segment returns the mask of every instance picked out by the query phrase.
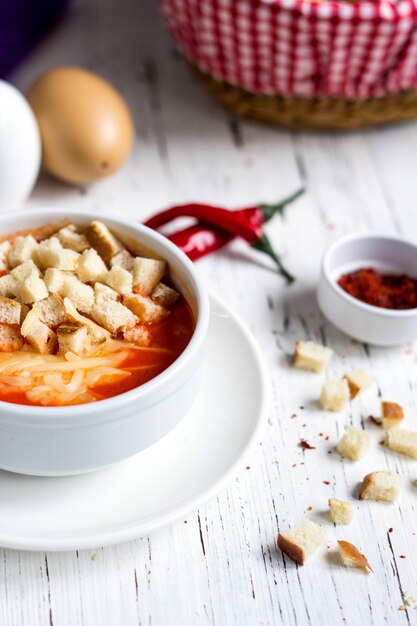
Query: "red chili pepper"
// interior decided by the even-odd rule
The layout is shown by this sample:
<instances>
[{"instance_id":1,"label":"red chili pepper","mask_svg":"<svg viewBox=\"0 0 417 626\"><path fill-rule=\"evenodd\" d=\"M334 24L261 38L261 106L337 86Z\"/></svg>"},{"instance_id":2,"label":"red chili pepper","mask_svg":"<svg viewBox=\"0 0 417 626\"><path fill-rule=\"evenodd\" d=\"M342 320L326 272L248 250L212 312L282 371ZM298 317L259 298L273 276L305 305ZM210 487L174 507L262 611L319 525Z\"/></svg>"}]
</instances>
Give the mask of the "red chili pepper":
<instances>
[{"instance_id":1,"label":"red chili pepper","mask_svg":"<svg viewBox=\"0 0 417 626\"><path fill-rule=\"evenodd\" d=\"M301 189L284 200L276 204L263 204L235 211L204 204L191 204L179 205L158 214L146 221L145 225L152 228L158 228L179 217L193 217L199 220L197 224L169 236L169 239L179 247L193 260L200 258L223 247L233 239L238 236L246 240L253 248L266 254L273 259L282 275L290 282L294 280L293 276L287 271L274 251L267 237L263 232L263 224L268 221L277 213L282 213L286 205L293 201L305 191Z\"/></svg>"}]
</instances>

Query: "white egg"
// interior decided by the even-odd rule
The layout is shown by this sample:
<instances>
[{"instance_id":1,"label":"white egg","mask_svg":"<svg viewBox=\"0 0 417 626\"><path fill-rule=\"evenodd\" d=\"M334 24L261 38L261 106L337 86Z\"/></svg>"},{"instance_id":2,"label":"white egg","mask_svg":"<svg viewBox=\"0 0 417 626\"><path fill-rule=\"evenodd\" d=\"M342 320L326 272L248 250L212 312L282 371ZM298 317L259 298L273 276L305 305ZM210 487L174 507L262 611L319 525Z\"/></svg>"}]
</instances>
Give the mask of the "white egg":
<instances>
[{"instance_id":1,"label":"white egg","mask_svg":"<svg viewBox=\"0 0 417 626\"><path fill-rule=\"evenodd\" d=\"M34 115L28 103L18 90L7 82L0 80L0 210L8 210L18 208L30 194L36 181L39 172L41 160L41 145L39 129Z\"/></svg>"}]
</instances>

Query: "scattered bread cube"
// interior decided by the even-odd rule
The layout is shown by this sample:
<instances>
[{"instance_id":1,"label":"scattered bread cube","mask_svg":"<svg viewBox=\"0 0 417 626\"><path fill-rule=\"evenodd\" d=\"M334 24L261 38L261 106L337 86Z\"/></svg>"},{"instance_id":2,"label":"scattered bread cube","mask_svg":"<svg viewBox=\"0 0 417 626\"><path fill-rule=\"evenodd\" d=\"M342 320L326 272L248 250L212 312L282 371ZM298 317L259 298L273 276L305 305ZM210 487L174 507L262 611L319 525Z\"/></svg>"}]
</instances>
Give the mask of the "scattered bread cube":
<instances>
[{"instance_id":1,"label":"scattered bread cube","mask_svg":"<svg viewBox=\"0 0 417 626\"><path fill-rule=\"evenodd\" d=\"M8 265L13 268L29 260L36 260L38 247L38 243L31 234L26 236L18 236L14 241L8 254Z\"/></svg>"},{"instance_id":2,"label":"scattered bread cube","mask_svg":"<svg viewBox=\"0 0 417 626\"><path fill-rule=\"evenodd\" d=\"M328 379L323 383L320 400L323 409L338 412L342 411L345 407L349 399L349 387L347 381L344 379Z\"/></svg>"},{"instance_id":3,"label":"scattered bread cube","mask_svg":"<svg viewBox=\"0 0 417 626\"><path fill-rule=\"evenodd\" d=\"M404 418L404 413L403 409L400 405L396 403L383 401L381 404L382 414L382 427L386 430L396 427L400 425Z\"/></svg>"},{"instance_id":4,"label":"scattered bread cube","mask_svg":"<svg viewBox=\"0 0 417 626\"><path fill-rule=\"evenodd\" d=\"M107 267L103 260L95 249L89 248L82 253L76 271L78 278L83 282L102 282L104 277L107 273Z\"/></svg>"},{"instance_id":5,"label":"scattered bread cube","mask_svg":"<svg viewBox=\"0 0 417 626\"><path fill-rule=\"evenodd\" d=\"M20 350L23 346L24 342L24 339L21 334L20 329L10 325L6 324L0 323L0 352L12 352Z\"/></svg>"},{"instance_id":6,"label":"scattered bread cube","mask_svg":"<svg viewBox=\"0 0 417 626\"><path fill-rule=\"evenodd\" d=\"M90 247L90 245L85 235L82 233L77 232L77 230L74 224L71 224L59 230L56 234L57 237L64 248L67 248L80 253L86 249Z\"/></svg>"},{"instance_id":7,"label":"scattered bread cube","mask_svg":"<svg viewBox=\"0 0 417 626\"><path fill-rule=\"evenodd\" d=\"M359 498L363 500L383 501L390 502L394 501L398 496L401 485L401 477L397 474L390 471L381 470L370 473L365 476L360 489Z\"/></svg>"},{"instance_id":8,"label":"scattered bread cube","mask_svg":"<svg viewBox=\"0 0 417 626\"><path fill-rule=\"evenodd\" d=\"M138 320L131 310L122 304L116 301L109 300L98 305L94 305L90 313L91 317L99 324L113 334L117 334L118 332L128 328L133 328L136 324Z\"/></svg>"},{"instance_id":9,"label":"scattered bread cube","mask_svg":"<svg viewBox=\"0 0 417 626\"><path fill-rule=\"evenodd\" d=\"M417 460L417 432L410 431L400 428L395 428L388 431L387 436L387 444L389 449L397 452Z\"/></svg>"},{"instance_id":10,"label":"scattered bread cube","mask_svg":"<svg viewBox=\"0 0 417 626\"><path fill-rule=\"evenodd\" d=\"M56 335L47 325L40 321L38 311L32 308L27 315L21 327L21 333L28 343L34 346L40 353L47 354L54 352L57 342Z\"/></svg>"},{"instance_id":11,"label":"scattered bread cube","mask_svg":"<svg viewBox=\"0 0 417 626\"><path fill-rule=\"evenodd\" d=\"M370 438L369 434L362 430L350 426L343 435L337 447L338 452L344 457L348 458L355 461L361 459L368 453L370 445Z\"/></svg>"},{"instance_id":12,"label":"scattered bread cube","mask_svg":"<svg viewBox=\"0 0 417 626\"><path fill-rule=\"evenodd\" d=\"M94 286L94 303L97 304L110 300L118 300L119 294L113 289L108 286L103 284L97 281Z\"/></svg>"},{"instance_id":13,"label":"scattered bread cube","mask_svg":"<svg viewBox=\"0 0 417 626\"><path fill-rule=\"evenodd\" d=\"M125 269L124 270L121 266L115 265L106 274L103 279L106 284L107 285L119 293L123 295L127 294L132 292L133 284L133 278L131 273Z\"/></svg>"},{"instance_id":14,"label":"scattered bread cube","mask_svg":"<svg viewBox=\"0 0 417 626\"><path fill-rule=\"evenodd\" d=\"M127 249L122 250L113 257L110 262L110 266L119 266L126 270L130 272L133 270L134 264L134 259L135 257L130 254Z\"/></svg>"},{"instance_id":15,"label":"scattered bread cube","mask_svg":"<svg viewBox=\"0 0 417 626\"><path fill-rule=\"evenodd\" d=\"M20 324L21 310L21 304L15 300L6 297L0 296L0 323L5 324L13 324L18 325Z\"/></svg>"},{"instance_id":16,"label":"scattered bread cube","mask_svg":"<svg viewBox=\"0 0 417 626\"><path fill-rule=\"evenodd\" d=\"M8 268L8 256L12 246L10 242L8 241L4 241L0 243L0 271L6 271Z\"/></svg>"},{"instance_id":17,"label":"scattered bread cube","mask_svg":"<svg viewBox=\"0 0 417 626\"><path fill-rule=\"evenodd\" d=\"M34 307L37 311L41 321L51 328L55 328L64 322L66 318L66 313L62 298L57 294L51 294L46 298L35 303Z\"/></svg>"},{"instance_id":18,"label":"scattered bread cube","mask_svg":"<svg viewBox=\"0 0 417 626\"><path fill-rule=\"evenodd\" d=\"M6 297L11 297L15 296L17 284L16 280L11 274L7 274L0 277L0 295Z\"/></svg>"},{"instance_id":19,"label":"scattered bread cube","mask_svg":"<svg viewBox=\"0 0 417 626\"><path fill-rule=\"evenodd\" d=\"M105 224L99 221L93 221L86 230L86 237L91 245L106 262L110 262L111 258L123 249L122 245L110 231Z\"/></svg>"},{"instance_id":20,"label":"scattered bread cube","mask_svg":"<svg viewBox=\"0 0 417 626\"><path fill-rule=\"evenodd\" d=\"M373 570L365 556L351 543L343 540L338 540L338 547L340 556L343 563L346 567L355 568L361 569L367 573L373 572Z\"/></svg>"},{"instance_id":21,"label":"scattered bread cube","mask_svg":"<svg viewBox=\"0 0 417 626\"><path fill-rule=\"evenodd\" d=\"M310 341L297 341L296 343L294 356L292 362L292 366L296 368L319 373L324 371L327 367L334 352L329 348Z\"/></svg>"},{"instance_id":22,"label":"scattered bread cube","mask_svg":"<svg viewBox=\"0 0 417 626\"><path fill-rule=\"evenodd\" d=\"M136 257L134 260L132 274L133 272L133 279L134 291L146 296L152 293L164 275L166 270L167 265L166 261L142 257Z\"/></svg>"},{"instance_id":23,"label":"scattered bread cube","mask_svg":"<svg viewBox=\"0 0 417 626\"><path fill-rule=\"evenodd\" d=\"M142 326L136 326L129 329L125 329L123 333L123 338L127 341L141 347L147 347L150 342L150 335L148 329Z\"/></svg>"},{"instance_id":24,"label":"scattered bread cube","mask_svg":"<svg viewBox=\"0 0 417 626\"><path fill-rule=\"evenodd\" d=\"M150 324L159 322L166 318L169 312L158 304L154 302L149 298L138 294L129 294L123 297L123 304L131 310L139 319L143 324Z\"/></svg>"},{"instance_id":25,"label":"scattered bread cube","mask_svg":"<svg viewBox=\"0 0 417 626\"><path fill-rule=\"evenodd\" d=\"M74 322L79 322L84 325L88 328L88 333L93 343L101 343L105 341L110 335L110 334L107 330L88 318L80 314L75 307L71 300L66 296L63 301L66 313L67 319Z\"/></svg>"},{"instance_id":26,"label":"scattered bread cube","mask_svg":"<svg viewBox=\"0 0 417 626\"><path fill-rule=\"evenodd\" d=\"M48 290L45 283L36 272L34 272L24 279L23 283L19 285L16 292L16 296L18 300L25 304L30 304L46 298L48 295Z\"/></svg>"},{"instance_id":27,"label":"scattered bread cube","mask_svg":"<svg viewBox=\"0 0 417 626\"><path fill-rule=\"evenodd\" d=\"M57 330L57 335L60 354L66 354L67 352L71 352L76 355L81 356L89 352L91 344L87 326L84 325L78 322L73 322L69 323L61 324Z\"/></svg>"},{"instance_id":28,"label":"scattered bread cube","mask_svg":"<svg viewBox=\"0 0 417 626\"><path fill-rule=\"evenodd\" d=\"M160 282L153 291L151 295L151 299L155 302L168 309L172 307L177 301L180 297L180 293L174 289Z\"/></svg>"},{"instance_id":29,"label":"scattered bread cube","mask_svg":"<svg viewBox=\"0 0 417 626\"><path fill-rule=\"evenodd\" d=\"M287 532L278 534L277 545L284 553L288 555L290 559L303 566L305 561L320 547L324 540L325 534L322 528L317 524L307 519L300 522Z\"/></svg>"},{"instance_id":30,"label":"scattered bread cube","mask_svg":"<svg viewBox=\"0 0 417 626\"><path fill-rule=\"evenodd\" d=\"M40 276L40 272L37 266L32 260L28 260L14 268L10 273L10 276L17 282L25 281L24 280L31 275L35 274Z\"/></svg>"},{"instance_id":31,"label":"scattered bread cube","mask_svg":"<svg viewBox=\"0 0 417 626\"><path fill-rule=\"evenodd\" d=\"M352 523L353 519L353 506L348 502L335 498L329 498L328 502L329 508L330 516L333 522L338 525L347 525Z\"/></svg>"},{"instance_id":32,"label":"scattered bread cube","mask_svg":"<svg viewBox=\"0 0 417 626\"><path fill-rule=\"evenodd\" d=\"M366 370L360 369L345 375L344 377L349 385L350 396L353 400L357 395L371 387L374 383L374 377L368 372Z\"/></svg>"}]
</instances>

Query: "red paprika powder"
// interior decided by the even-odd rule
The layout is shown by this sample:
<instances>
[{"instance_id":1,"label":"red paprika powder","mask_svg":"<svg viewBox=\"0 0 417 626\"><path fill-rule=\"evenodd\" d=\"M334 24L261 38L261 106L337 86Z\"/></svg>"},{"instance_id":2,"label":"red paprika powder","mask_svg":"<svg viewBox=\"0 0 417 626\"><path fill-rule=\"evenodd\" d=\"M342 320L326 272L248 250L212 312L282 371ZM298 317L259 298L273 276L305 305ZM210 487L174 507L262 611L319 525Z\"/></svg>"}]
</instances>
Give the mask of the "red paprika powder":
<instances>
[{"instance_id":1,"label":"red paprika powder","mask_svg":"<svg viewBox=\"0 0 417 626\"><path fill-rule=\"evenodd\" d=\"M393 309L406 309L417 308L417 280L405 274L383 274L372 268L362 268L352 272L342 275L338 281L338 285L351 296L365 303L382 308Z\"/></svg>"}]
</instances>

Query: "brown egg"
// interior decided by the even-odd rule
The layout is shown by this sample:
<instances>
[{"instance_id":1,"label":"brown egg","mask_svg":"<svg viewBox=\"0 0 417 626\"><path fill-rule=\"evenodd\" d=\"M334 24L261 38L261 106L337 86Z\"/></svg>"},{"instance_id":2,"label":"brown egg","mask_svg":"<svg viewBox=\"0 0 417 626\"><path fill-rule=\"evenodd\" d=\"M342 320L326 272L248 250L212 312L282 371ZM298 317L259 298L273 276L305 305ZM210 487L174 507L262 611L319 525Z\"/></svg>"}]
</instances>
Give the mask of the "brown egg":
<instances>
[{"instance_id":1,"label":"brown egg","mask_svg":"<svg viewBox=\"0 0 417 626\"><path fill-rule=\"evenodd\" d=\"M39 124L42 142L42 164L49 173L66 182L78 184L91 182L111 174L125 161L131 152L134 136L134 128L131 116L125 102L114 88L107 82L95 74L76 67L60 67L47 72L36 81L29 91L27 97Z\"/></svg>"}]
</instances>

